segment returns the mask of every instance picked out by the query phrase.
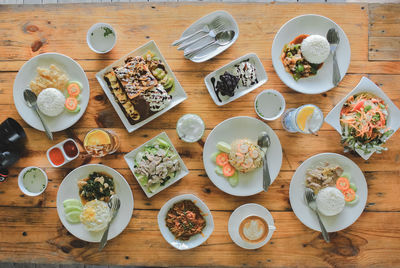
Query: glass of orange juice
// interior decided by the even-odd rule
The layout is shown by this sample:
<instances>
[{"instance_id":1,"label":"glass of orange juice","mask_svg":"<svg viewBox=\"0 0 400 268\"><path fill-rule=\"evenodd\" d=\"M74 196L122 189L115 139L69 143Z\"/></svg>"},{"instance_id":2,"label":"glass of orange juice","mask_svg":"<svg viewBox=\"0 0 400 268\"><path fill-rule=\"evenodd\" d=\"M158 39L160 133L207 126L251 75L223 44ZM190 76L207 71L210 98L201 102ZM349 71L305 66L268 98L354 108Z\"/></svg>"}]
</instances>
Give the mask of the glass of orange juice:
<instances>
[{"instance_id":1,"label":"glass of orange juice","mask_svg":"<svg viewBox=\"0 0 400 268\"><path fill-rule=\"evenodd\" d=\"M307 104L298 108L294 108L286 110L282 117L281 121L283 126L285 130L292 133L299 132L306 134L316 134L322 126L323 122L323 114L321 110L316 106L312 104Z\"/></svg>"},{"instance_id":2,"label":"glass of orange juice","mask_svg":"<svg viewBox=\"0 0 400 268\"><path fill-rule=\"evenodd\" d=\"M97 128L88 132L85 137L84 142L84 147L88 154L92 155L94 157L102 157L108 154L114 153L119 147L119 140L117 136L114 132L103 129Z\"/></svg>"}]
</instances>

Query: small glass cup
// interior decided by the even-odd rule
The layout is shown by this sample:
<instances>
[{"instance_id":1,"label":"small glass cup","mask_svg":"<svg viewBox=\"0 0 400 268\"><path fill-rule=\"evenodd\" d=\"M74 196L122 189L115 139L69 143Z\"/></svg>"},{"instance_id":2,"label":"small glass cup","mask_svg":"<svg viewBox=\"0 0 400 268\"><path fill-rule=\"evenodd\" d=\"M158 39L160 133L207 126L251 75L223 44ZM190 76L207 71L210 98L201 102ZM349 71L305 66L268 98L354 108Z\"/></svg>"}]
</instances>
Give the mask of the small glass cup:
<instances>
[{"instance_id":1,"label":"small glass cup","mask_svg":"<svg viewBox=\"0 0 400 268\"><path fill-rule=\"evenodd\" d=\"M185 114L178 120L176 128L179 137L184 141L190 143L196 142L196 141L200 140L204 133L205 127L204 121L201 118L201 117L195 114Z\"/></svg>"},{"instance_id":2,"label":"small glass cup","mask_svg":"<svg viewBox=\"0 0 400 268\"><path fill-rule=\"evenodd\" d=\"M289 132L294 133L299 132L305 134L316 134L322 126L324 117L322 111L316 106L312 104L307 104L297 108L293 108L286 110L282 116L281 121L284 129Z\"/></svg>"},{"instance_id":3,"label":"small glass cup","mask_svg":"<svg viewBox=\"0 0 400 268\"><path fill-rule=\"evenodd\" d=\"M88 132L85 137L84 142L84 147L88 154L94 157L102 157L106 155L114 153L118 149L120 144L117 135L112 131L99 128L95 128Z\"/></svg>"}]
</instances>

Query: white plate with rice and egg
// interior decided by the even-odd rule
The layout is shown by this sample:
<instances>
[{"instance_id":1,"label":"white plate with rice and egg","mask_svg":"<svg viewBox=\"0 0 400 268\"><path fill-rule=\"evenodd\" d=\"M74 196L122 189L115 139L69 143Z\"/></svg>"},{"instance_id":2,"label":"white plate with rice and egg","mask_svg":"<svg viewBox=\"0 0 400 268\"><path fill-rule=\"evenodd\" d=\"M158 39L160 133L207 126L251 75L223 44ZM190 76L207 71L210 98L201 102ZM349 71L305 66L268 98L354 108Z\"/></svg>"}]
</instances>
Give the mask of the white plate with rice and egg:
<instances>
[{"instance_id":1,"label":"white plate with rice and egg","mask_svg":"<svg viewBox=\"0 0 400 268\"><path fill-rule=\"evenodd\" d=\"M333 62L331 53L325 60L326 55L322 49L322 44L320 39L325 39L327 33L330 28L335 28L339 34L340 42L336 51L337 60L342 80L345 75L350 63L351 51L349 41L344 31L333 21L328 18L318 15L308 14L293 18L287 22L280 28L275 37L272 46L271 52L273 65L276 72L282 81L289 87L298 92L306 94L319 94L327 91L335 87L332 82ZM307 43L312 46L316 45L318 51L325 55L316 55L310 51L309 56L311 61L321 57L325 59L318 68L315 75L310 75L309 77L301 78L296 81L291 73L287 72L281 58L282 52L285 45L290 43L301 35L311 35L315 40Z\"/></svg>"},{"instance_id":2,"label":"white plate with rice and egg","mask_svg":"<svg viewBox=\"0 0 400 268\"><path fill-rule=\"evenodd\" d=\"M321 218L328 232L336 232L345 229L354 223L362 213L366 204L368 193L368 187L364 175L358 166L350 159L342 155L334 153L322 153L313 156L304 161L297 169L291 180L289 192L290 202L294 213L301 222L308 227L316 231L321 231L316 214L307 206L304 195L307 173L309 170L324 163L340 166L343 171L351 176L351 180L356 185L358 200L355 204L351 205L346 204L344 208L340 209L341 212L334 216L326 216L321 214ZM333 187L326 187L325 189L330 188L327 194L321 190L324 200L328 195L333 195L337 194L330 190L338 190ZM336 208L331 208L332 215L335 214L340 210ZM319 192L317 195L317 200L318 198Z\"/></svg>"},{"instance_id":3,"label":"white plate with rice and egg","mask_svg":"<svg viewBox=\"0 0 400 268\"><path fill-rule=\"evenodd\" d=\"M23 94L24 90L29 88L38 95L40 90L36 88L44 87L48 88L41 90L46 94L41 94L40 99L38 97L38 105L47 103L48 109L41 112L51 132L56 132L64 130L76 123L81 117L85 111L89 101L90 94L89 83L85 73L81 66L70 57L57 53L44 53L34 57L24 64L19 71L14 81L13 92L14 103L18 112L25 122L37 130L44 131L43 125L37 115L26 104ZM77 81L83 86L78 99L79 101L80 110L76 112L68 112L61 103L65 102L66 86L70 81ZM52 74L51 80L46 81L42 80L35 80L39 75L38 68L46 69ZM45 112L52 116L48 116L42 113ZM55 81L54 83L48 82Z\"/></svg>"},{"instance_id":4,"label":"white plate with rice and egg","mask_svg":"<svg viewBox=\"0 0 400 268\"><path fill-rule=\"evenodd\" d=\"M78 223L72 223L68 221L63 204L64 201L70 199L80 200L78 181L88 177L90 173L97 172L106 174L112 178L115 186L115 193L119 198L121 202L121 206L116 216L111 223L108 236L108 240L112 239L117 236L126 228L130 221L132 216L134 205L134 201L131 189L129 185L122 175L115 170L107 166L99 164L89 164L77 168L70 172L63 180L59 188L57 195L57 209L58 215L62 223L67 230L76 237L87 242L99 242L103 234L103 226L92 226L92 229L100 228L100 231L89 231L87 225L85 227L82 222ZM86 203L85 208L89 203L95 213L100 214L96 211L104 212L107 206L106 202L101 202L103 204L95 204L101 201L94 200ZM107 219L111 215L106 215Z\"/></svg>"}]
</instances>

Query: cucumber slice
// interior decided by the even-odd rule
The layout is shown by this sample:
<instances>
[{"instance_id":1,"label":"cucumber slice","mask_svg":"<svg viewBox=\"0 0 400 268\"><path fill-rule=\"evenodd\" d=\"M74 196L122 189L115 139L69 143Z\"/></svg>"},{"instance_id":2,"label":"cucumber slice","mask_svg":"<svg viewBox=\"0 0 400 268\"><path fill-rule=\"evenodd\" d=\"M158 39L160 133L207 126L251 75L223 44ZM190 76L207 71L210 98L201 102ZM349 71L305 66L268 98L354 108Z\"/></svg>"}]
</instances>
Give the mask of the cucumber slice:
<instances>
[{"instance_id":1,"label":"cucumber slice","mask_svg":"<svg viewBox=\"0 0 400 268\"><path fill-rule=\"evenodd\" d=\"M219 156L220 152L215 152L210 156L212 157L210 157L213 162L216 163L216 158L218 154Z\"/></svg>"},{"instance_id":2,"label":"cucumber slice","mask_svg":"<svg viewBox=\"0 0 400 268\"><path fill-rule=\"evenodd\" d=\"M161 183L157 183L150 185L148 188L148 190L152 193L156 191L158 189L159 189L161 185L159 184Z\"/></svg>"},{"instance_id":3,"label":"cucumber slice","mask_svg":"<svg viewBox=\"0 0 400 268\"><path fill-rule=\"evenodd\" d=\"M349 202L346 202L347 205L356 205L354 204L358 203L359 197L356 193L355 198L355 199Z\"/></svg>"},{"instance_id":4,"label":"cucumber slice","mask_svg":"<svg viewBox=\"0 0 400 268\"><path fill-rule=\"evenodd\" d=\"M223 174L222 167L218 166L216 166L215 169L215 173L219 175L224 176Z\"/></svg>"},{"instance_id":5,"label":"cucumber slice","mask_svg":"<svg viewBox=\"0 0 400 268\"><path fill-rule=\"evenodd\" d=\"M218 150L219 150L226 153L230 153L231 149L231 147L228 143L221 141L219 142L218 142L216 146Z\"/></svg>"},{"instance_id":6,"label":"cucumber slice","mask_svg":"<svg viewBox=\"0 0 400 268\"><path fill-rule=\"evenodd\" d=\"M350 183L350 188L354 190L356 192L357 191L357 187L354 183Z\"/></svg>"},{"instance_id":7,"label":"cucumber slice","mask_svg":"<svg viewBox=\"0 0 400 268\"><path fill-rule=\"evenodd\" d=\"M78 211L80 214L82 211L82 206L79 206L71 205L64 208L65 215L66 214L67 214L73 211Z\"/></svg>"},{"instance_id":8,"label":"cucumber slice","mask_svg":"<svg viewBox=\"0 0 400 268\"><path fill-rule=\"evenodd\" d=\"M64 208L71 206L77 206L82 207L81 201L76 199L67 199L63 201L63 204Z\"/></svg>"},{"instance_id":9,"label":"cucumber slice","mask_svg":"<svg viewBox=\"0 0 400 268\"><path fill-rule=\"evenodd\" d=\"M238 172L236 171L233 176L229 177L228 180L229 184L233 187L236 187L238 185L239 181L239 179Z\"/></svg>"},{"instance_id":10,"label":"cucumber slice","mask_svg":"<svg viewBox=\"0 0 400 268\"><path fill-rule=\"evenodd\" d=\"M160 146L165 148L169 148L170 146L170 144L168 142L161 138L157 138L157 142L158 141Z\"/></svg>"},{"instance_id":11,"label":"cucumber slice","mask_svg":"<svg viewBox=\"0 0 400 268\"><path fill-rule=\"evenodd\" d=\"M79 223L80 221L80 216L81 212L77 211L72 211L68 213L67 212L66 217L67 221L71 223Z\"/></svg>"},{"instance_id":12,"label":"cucumber slice","mask_svg":"<svg viewBox=\"0 0 400 268\"><path fill-rule=\"evenodd\" d=\"M349 180L351 180L351 175L349 173L345 172L343 172L340 177L345 177Z\"/></svg>"}]
</instances>

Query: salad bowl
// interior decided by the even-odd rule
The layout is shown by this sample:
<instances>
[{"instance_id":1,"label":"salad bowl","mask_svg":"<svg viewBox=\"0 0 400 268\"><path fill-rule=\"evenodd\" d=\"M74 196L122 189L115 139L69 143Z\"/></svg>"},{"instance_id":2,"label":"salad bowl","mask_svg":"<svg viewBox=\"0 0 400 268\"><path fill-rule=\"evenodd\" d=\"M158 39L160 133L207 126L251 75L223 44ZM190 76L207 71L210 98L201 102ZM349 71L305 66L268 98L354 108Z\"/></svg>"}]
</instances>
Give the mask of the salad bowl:
<instances>
[{"instance_id":1,"label":"salad bowl","mask_svg":"<svg viewBox=\"0 0 400 268\"><path fill-rule=\"evenodd\" d=\"M388 128L392 131L385 139L386 142L400 127L400 110L380 88L376 84L366 77L362 77L362 78L358 85L341 100L329 113L325 118L325 122L329 124L342 135L342 128L340 122L341 111L344 104L350 96L358 94L363 92L370 93L380 98L384 101L387 106L388 115L388 119L386 123ZM361 149L357 149L355 150L364 160L368 160L372 155L373 153L377 152L377 148L374 147L369 150L369 152Z\"/></svg>"}]
</instances>

